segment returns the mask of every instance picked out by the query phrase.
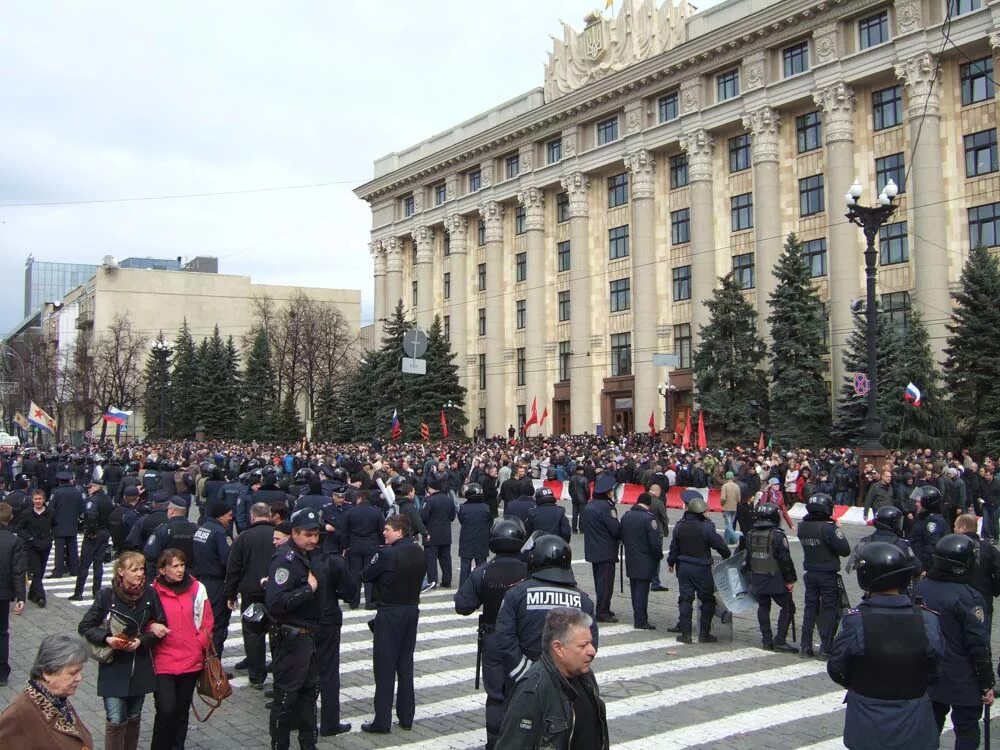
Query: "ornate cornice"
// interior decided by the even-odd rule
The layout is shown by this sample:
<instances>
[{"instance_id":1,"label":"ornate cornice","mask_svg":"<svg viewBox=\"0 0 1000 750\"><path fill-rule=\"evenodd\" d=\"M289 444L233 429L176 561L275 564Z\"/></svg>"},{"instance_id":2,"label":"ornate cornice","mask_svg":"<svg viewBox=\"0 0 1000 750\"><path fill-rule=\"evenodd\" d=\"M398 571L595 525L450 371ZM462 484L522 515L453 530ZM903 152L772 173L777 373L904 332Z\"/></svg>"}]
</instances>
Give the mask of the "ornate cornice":
<instances>
[{"instance_id":1,"label":"ornate cornice","mask_svg":"<svg viewBox=\"0 0 1000 750\"><path fill-rule=\"evenodd\" d=\"M714 145L714 139L707 131L701 129L682 136L680 140L680 146L688 155L688 173L690 181L711 181L713 173L712 160Z\"/></svg>"},{"instance_id":2,"label":"ornate cornice","mask_svg":"<svg viewBox=\"0 0 1000 750\"><path fill-rule=\"evenodd\" d=\"M852 141L854 136L853 120L855 108L855 98L853 88L841 81L813 92L813 100L822 109L826 143L833 143L841 141Z\"/></svg>"},{"instance_id":3,"label":"ornate cornice","mask_svg":"<svg viewBox=\"0 0 1000 750\"><path fill-rule=\"evenodd\" d=\"M938 58L930 52L924 52L911 58L896 63L894 67L895 75L905 83L908 89L908 116L912 119L925 116L938 116L940 112L939 89L937 78Z\"/></svg>"},{"instance_id":4,"label":"ornate cornice","mask_svg":"<svg viewBox=\"0 0 1000 750\"><path fill-rule=\"evenodd\" d=\"M742 123L745 128L751 131L753 137L752 142L752 160L754 164L765 162L777 162L779 157L779 148L778 137L780 121L780 115L770 107L766 106L742 115Z\"/></svg>"},{"instance_id":5,"label":"ornate cornice","mask_svg":"<svg viewBox=\"0 0 1000 750\"><path fill-rule=\"evenodd\" d=\"M639 149L627 154L624 158L625 167L631 174L631 196L633 200L646 199L654 198L654 187L655 161L651 152L645 149Z\"/></svg>"},{"instance_id":6,"label":"ornate cornice","mask_svg":"<svg viewBox=\"0 0 1000 750\"><path fill-rule=\"evenodd\" d=\"M535 187L528 187L518 192L517 197L518 202L525 208L525 227L526 231L540 231L544 229L544 192Z\"/></svg>"},{"instance_id":7,"label":"ornate cornice","mask_svg":"<svg viewBox=\"0 0 1000 750\"><path fill-rule=\"evenodd\" d=\"M561 186L567 194L569 202L569 218L586 218L588 214L588 196L591 179L582 172L575 172L565 176L561 180Z\"/></svg>"},{"instance_id":8,"label":"ornate cornice","mask_svg":"<svg viewBox=\"0 0 1000 750\"><path fill-rule=\"evenodd\" d=\"M502 205L494 201L490 201L483 204L479 207L480 214L485 224L485 239L487 243L492 242L502 242L503 238L503 222L504 210Z\"/></svg>"}]
</instances>

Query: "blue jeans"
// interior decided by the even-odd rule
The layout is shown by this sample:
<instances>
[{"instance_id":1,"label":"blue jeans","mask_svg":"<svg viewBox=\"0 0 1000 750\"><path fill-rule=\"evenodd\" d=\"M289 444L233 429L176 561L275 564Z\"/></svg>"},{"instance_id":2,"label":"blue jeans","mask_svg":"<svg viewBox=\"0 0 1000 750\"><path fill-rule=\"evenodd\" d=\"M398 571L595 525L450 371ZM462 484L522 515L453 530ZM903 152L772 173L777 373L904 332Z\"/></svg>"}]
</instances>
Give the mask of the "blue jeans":
<instances>
[{"instance_id":1,"label":"blue jeans","mask_svg":"<svg viewBox=\"0 0 1000 750\"><path fill-rule=\"evenodd\" d=\"M994 540L1000 539L1000 508L995 508L984 502L982 508L982 537Z\"/></svg>"},{"instance_id":2,"label":"blue jeans","mask_svg":"<svg viewBox=\"0 0 1000 750\"><path fill-rule=\"evenodd\" d=\"M122 697L103 697L106 714L106 719L109 724L124 724L129 719L141 717L145 695Z\"/></svg>"},{"instance_id":3,"label":"blue jeans","mask_svg":"<svg viewBox=\"0 0 1000 750\"><path fill-rule=\"evenodd\" d=\"M724 532L724 540L726 544L733 544L737 542L739 537L735 530L735 525L736 511L724 511L723 514L725 527Z\"/></svg>"},{"instance_id":4,"label":"blue jeans","mask_svg":"<svg viewBox=\"0 0 1000 750\"><path fill-rule=\"evenodd\" d=\"M855 490L851 489L851 490L841 491L835 492L835 501L837 505L844 506L853 506L855 503Z\"/></svg>"}]
</instances>

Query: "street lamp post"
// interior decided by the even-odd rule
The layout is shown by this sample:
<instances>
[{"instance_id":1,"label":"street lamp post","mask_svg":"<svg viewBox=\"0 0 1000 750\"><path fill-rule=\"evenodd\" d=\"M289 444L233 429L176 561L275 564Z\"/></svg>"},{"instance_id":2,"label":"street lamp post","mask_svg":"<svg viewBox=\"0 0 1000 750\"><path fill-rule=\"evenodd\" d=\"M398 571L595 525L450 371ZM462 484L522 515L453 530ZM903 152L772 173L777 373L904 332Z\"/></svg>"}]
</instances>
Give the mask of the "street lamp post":
<instances>
[{"instance_id":1,"label":"street lamp post","mask_svg":"<svg viewBox=\"0 0 1000 750\"><path fill-rule=\"evenodd\" d=\"M866 335L869 390L867 396L867 410L865 422L863 449L879 450L882 427L877 408L878 383L877 378L877 332L876 285L877 256L875 245L875 239L880 229L898 208L893 202L899 190L890 178L878 197L878 205L867 207L857 204L862 192L860 181L856 179L845 196L845 202L848 208L846 218L861 228L866 239L865 259L866 281Z\"/></svg>"},{"instance_id":2,"label":"street lamp post","mask_svg":"<svg viewBox=\"0 0 1000 750\"><path fill-rule=\"evenodd\" d=\"M450 422L451 410L459 408L459 405L450 400L449 400L443 405Z\"/></svg>"},{"instance_id":3,"label":"street lamp post","mask_svg":"<svg viewBox=\"0 0 1000 750\"><path fill-rule=\"evenodd\" d=\"M159 396L159 409L157 429L158 436L161 440L165 434L165 420L167 381L166 370L167 364L167 360L172 351L171 346L161 339L157 339L152 345L152 351L158 362L160 371Z\"/></svg>"},{"instance_id":4,"label":"street lamp post","mask_svg":"<svg viewBox=\"0 0 1000 750\"><path fill-rule=\"evenodd\" d=\"M677 390L676 386L672 385L669 378L669 369L666 375L665 382L659 386L659 393L664 397L664 418L663 429L673 437L673 433L670 409L671 394Z\"/></svg>"}]
</instances>

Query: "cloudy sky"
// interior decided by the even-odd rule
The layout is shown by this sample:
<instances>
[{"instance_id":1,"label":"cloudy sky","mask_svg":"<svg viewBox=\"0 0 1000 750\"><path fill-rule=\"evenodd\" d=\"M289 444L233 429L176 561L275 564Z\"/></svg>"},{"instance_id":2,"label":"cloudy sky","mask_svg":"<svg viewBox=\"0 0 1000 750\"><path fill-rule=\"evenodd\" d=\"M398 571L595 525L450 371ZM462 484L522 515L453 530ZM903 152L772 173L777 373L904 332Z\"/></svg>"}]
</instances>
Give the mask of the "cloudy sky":
<instances>
[{"instance_id":1,"label":"cloudy sky","mask_svg":"<svg viewBox=\"0 0 1000 750\"><path fill-rule=\"evenodd\" d=\"M98 264L103 255L172 257L219 256L222 273L245 274L264 283L361 288L364 321L371 319L371 262L367 249L370 214L351 189L372 176L372 162L541 84L550 35L561 35L560 18L580 29L583 15L604 0L398 0L162 3L70 2L5 3L0 28L0 68L5 72L0 98L0 278L8 279L8 293L0 296L0 332L7 332L22 319L24 259ZM168 197L238 191L244 193L204 197Z\"/></svg>"}]
</instances>

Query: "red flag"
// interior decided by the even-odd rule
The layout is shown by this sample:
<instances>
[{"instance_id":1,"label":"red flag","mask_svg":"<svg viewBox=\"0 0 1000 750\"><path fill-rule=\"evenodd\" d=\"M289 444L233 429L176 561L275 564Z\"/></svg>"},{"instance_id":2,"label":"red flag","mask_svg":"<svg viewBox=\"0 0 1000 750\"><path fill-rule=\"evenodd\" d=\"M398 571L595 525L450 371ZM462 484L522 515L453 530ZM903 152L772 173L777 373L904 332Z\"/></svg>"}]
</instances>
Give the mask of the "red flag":
<instances>
[{"instance_id":1,"label":"red flag","mask_svg":"<svg viewBox=\"0 0 1000 750\"><path fill-rule=\"evenodd\" d=\"M541 428L544 424L548 416L547 406L543 408L543 411L541 419L539 423L539 427Z\"/></svg>"},{"instance_id":2,"label":"red flag","mask_svg":"<svg viewBox=\"0 0 1000 750\"><path fill-rule=\"evenodd\" d=\"M690 416L690 412L685 422L685 423L682 441L682 447L686 449L690 447L691 433Z\"/></svg>"},{"instance_id":3,"label":"red flag","mask_svg":"<svg viewBox=\"0 0 1000 750\"><path fill-rule=\"evenodd\" d=\"M523 432L526 434L531 425L538 424L537 403L537 399L533 398L531 413L523 428Z\"/></svg>"},{"instance_id":4,"label":"red flag","mask_svg":"<svg viewBox=\"0 0 1000 750\"><path fill-rule=\"evenodd\" d=\"M428 441L430 436L429 426L424 422L420 422L420 432L421 436L424 441Z\"/></svg>"},{"instance_id":5,"label":"red flag","mask_svg":"<svg viewBox=\"0 0 1000 750\"><path fill-rule=\"evenodd\" d=\"M699 450L707 450L707 440L704 422L704 414L703 410L699 410L698 431L698 446Z\"/></svg>"},{"instance_id":6,"label":"red flag","mask_svg":"<svg viewBox=\"0 0 1000 750\"><path fill-rule=\"evenodd\" d=\"M440 412L440 416L441 430L443 439L447 439L449 434L447 420L446 415L443 409Z\"/></svg>"},{"instance_id":7,"label":"red flag","mask_svg":"<svg viewBox=\"0 0 1000 750\"><path fill-rule=\"evenodd\" d=\"M681 416L679 412L676 416L675 423L673 442L675 446L681 446Z\"/></svg>"},{"instance_id":8,"label":"red flag","mask_svg":"<svg viewBox=\"0 0 1000 750\"><path fill-rule=\"evenodd\" d=\"M764 437L764 433L761 431L757 447L758 452L763 452L765 447Z\"/></svg>"},{"instance_id":9,"label":"red flag","mask_svg":"<svg viewBox=\"0 0 1000 750\"><path fill-rule=\"evenodd\" d=\"M395 440L401 437L402 431L400 422L398 418L397 411L394 409L391 422L391 439Z\"/></svg>"},{"instance_id":10,"label":"red flag","mask_svg":"<svg viewBox=\"0 0 1000 750\"><path fill-rule=\"evenodd\" d=\"M655 410L651 412L648 424L650 430L650 434L654 436L656 435L655 420Z\"/></svg>"}]
</instances>

